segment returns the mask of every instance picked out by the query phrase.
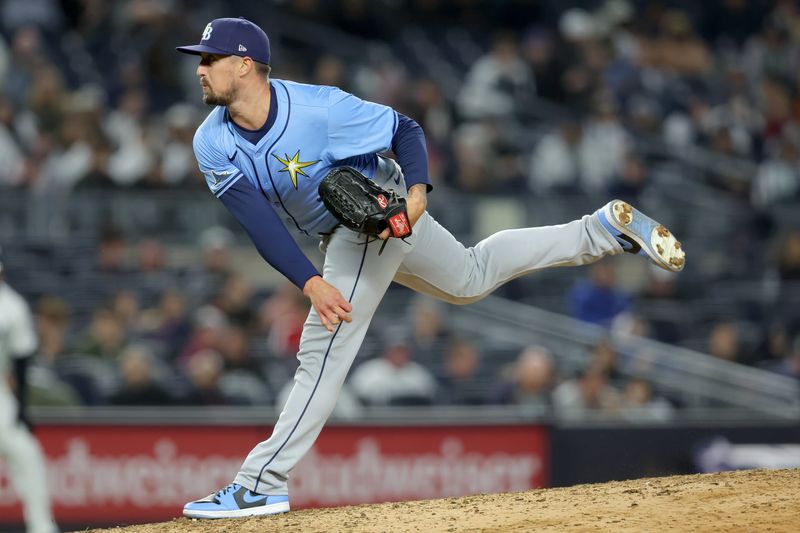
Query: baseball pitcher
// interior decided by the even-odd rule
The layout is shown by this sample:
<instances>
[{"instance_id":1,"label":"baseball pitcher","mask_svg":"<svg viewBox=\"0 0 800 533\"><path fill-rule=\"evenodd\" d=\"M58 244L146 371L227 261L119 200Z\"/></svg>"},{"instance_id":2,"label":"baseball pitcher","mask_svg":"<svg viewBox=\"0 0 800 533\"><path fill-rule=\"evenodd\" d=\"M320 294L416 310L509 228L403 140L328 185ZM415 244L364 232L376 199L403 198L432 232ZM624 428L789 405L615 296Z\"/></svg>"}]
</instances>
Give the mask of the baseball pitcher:
<instances>
[{"instance_id":1,"label":"baseball pitcher","mask_svg":"<svg viewBox=\"0 0 800 533\"><path fill-rule=\"evenodd\" d=\"M199 518L245 517L289 511L288 475L311 447L330 414L376 309L391 281L451 303L464 304L479 300L507 281L540 269L591 263L607 255L629 252L644 256L670 272L683 269L684 254L671 232L622 201L613 201L591 214L563 225L502 231L467 249L426 212L426 196L432 188L427 173L427 155L424 135L418 123L386 106L364 101L335 87L308 85L270 78L270 46L266 32L243 18L222 18L211 21L202 32L199 44L177 47L177 51L200 56L197 72L204 102L214 108L194 135L194 154L212 192L238 220L265 260L303 290L313 306L303 328L294 386L270 437L253 448L230 485L207 497L185 505L184 516ZM286 227L320 238L325 259L321 274L303 254ZM397 162L377 155L391 149Z\"/></svg>"}]
</instances>

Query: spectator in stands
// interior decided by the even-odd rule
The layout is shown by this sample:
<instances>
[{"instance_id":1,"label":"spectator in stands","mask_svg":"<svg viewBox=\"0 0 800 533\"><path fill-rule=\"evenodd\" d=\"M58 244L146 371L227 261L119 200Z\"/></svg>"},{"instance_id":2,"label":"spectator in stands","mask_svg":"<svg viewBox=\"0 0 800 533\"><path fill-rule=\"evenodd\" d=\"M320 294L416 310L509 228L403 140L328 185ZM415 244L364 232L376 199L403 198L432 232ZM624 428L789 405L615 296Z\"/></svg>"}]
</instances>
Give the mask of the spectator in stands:
<instances>
[{"instance_id":1,"label":"spectator in stands","mask_svg":"<svg viewBox=\"0 0 800 533\"><path fill-rule=\"evenodd\" d=\"M312 83L320 85L339 87L348 92L351 90L347 88L349 83L346 66L340 57L334 54L326 53L317 60L314 69L312 77Z\"/></svg>"},{"instance_id":2,"label":"spectator in stands","mask_svg":"<svg viewBox=\"0 0 800 533\"><path fill-rule=\"evenodd\" d=\"M309 302L296 286L288 282L282 284L271 296L264 301L260 307L258 328L267 334L269 347L272 354L278 358L293 359L297 354L303 327L310 308Z\"/></svg>"},{"instance_id":3,"label":"spectator in stands","mask_svg":"<svg viewBox=\"0 0 800 533\"><path fill-rule=\"evenodd\" d=\"M607 374L603 369L595 367L588 367L578 379L570 379L560 384L553 393L553 401L555 412L559 418L583 419L594 414L611 414L618 410L621 402L619 392L609 384Z\"/></svg>"},{"instance_id":4,"label":"spectator in stands","mask_svg":"<svg viewBox=\"0 0 800 533\"><path fill-rule=\"evenodd\" d=\"M790 88L785 78L773 77L767 77L761 81L758 88L760 93L762 112L764 116L764 124L761 133L764 143L769 144L778 143L791 125L792 118L792 109Z\"/></svg>"},{"instance_id":5,"label":"spectator in stands","mask_svg":"<svg viewBox=\"0 0 800 533\"><path fill-rule=\"evenodd\" d=\"M231 399L220 389L220 381L223 371L223 359L217 351L210 349L205 349L195 353L186 365L186 374L189 380L190 388L185 400L189 405L202 406L226 405L233 403Z\"/></svg>"},{"instance_id":6,"label":"spectator in stands","mask_svg":"<svg viewBox=\"0 0 800 533\"><path fill-rule=\"evenodd\" d=\"M534 91L535 85L530 67L523 61L520 55L518 42L515 36L509 33L501 33L495 36L489 53L478 59L472 66L464 81L458 96L459 110L464 117L474 120L490 117L510 117L513 113L520 97Z\"/></svg>"},{"instance_id":7,"label":"spectator in stands","mask_svg":"<svg viewBox=\"0 0 800 533\"><path fill-rule=\"evenodd\" d=\"M454 186L460 189L473 192L484 191L489 188L491 161L495 155L491 149L492 133L488 123L480 122L461 124L453 131L453 152L455 167Z\"/></svg>"},{"instance_id":8,"label":"spectator in stands","mask_svg":"<svg viewBox=\"0 0 800 533\"><path fill-rule=\"evenodd\" d=\"M416 119L425 131L427 144L432 145L441 150L449 141L454 121L453 112L440 86L435 80L428 78L422 78L416 82L410 104L409 116Z\"/></svg>"},{"instance_id":9,"label":"spectator in stands","mask_svg":"<svg viewBox=\"0 0 800 533\"><path fill-rule=\"evenodd\" d=\"M731 131L728 127L718 127L713 130L710 142L713 150L720 157L715 160L715 164L707 170L705 178L709 184L736 197L744 199L749 197L750 166L749 161L741 159L737 153Z\"/></svg>"},{"instance_id":10,"label":"spectator in stands","mask_svg":"<svg viewBox=\"0 0 800 533\"><path fill-rule=\"evenodd\" d=\"M751 84L756 85L767 77L784 80L789 80L794 78L799 59L797 47L791 36L791 24L797 20L783 16L780 12L780 8L776 7L775 11L765 18L759 32L749 38L745 46L741 59Z\"/></svg>"},{"instance_id":11,"label":"spectator in stands","mask_svg":"<svg viewBox=\"0 0 800 533\"><path fill-rule=\"evenodd\" d=\"M627 100L625 110L625 120L626 126L631 136L636 137L648 137L657 135L659 127L661 126L664 111L662 105L659 100L655 97L644 94L636 94Z\"/></svg>"},{"instance_id":12,"label":"spectator in stands","mask_svg":"<svg viewBox=\"0 0 800 533\"><path fill-rule=\"evenodd\" d=\"M157 382L154 375L154 354L145 345L130 345L121 352L118 366L121 382L118 390L109 398L109 402L113 405L142 406L152 406L169 405L173 403L173 398L166 389Z\"/></svg>"},{"instance_id":13,"label":"spectator in stands","mask_svg":"<svg viewBox=\"0 0 800 533\"><path fill-rule=\"evenodd\" d=\"M232 403L247 405L265 405L271 403L272 396L263 375L261 362L253 358L246 330L239 326L232 326L227 328L223 334L219 350L223 360L223 373L220 379L220 388L227 397L231 399Z\"/></svg>"},{"instance_id":14,"label":"spectator in stands","mask_svg":"<svg viewBox=\"0 0 800 533\"><path fill-rule=\"evenodd\" d=\"M776 155L767 159L760 163L758 171L751 184L750 195L751 201L754 206L761 209L769 209L772 205L795 199L800 191L800 172L797 167L800 160L798 150L794 142L784 137L780 142Z\"/></svg>"},{"instance_id":15,"label":"spectator in stands","mask_svg":"<svg viewBox=\"0 0 800 533\"><path fill-rule=\"evenodd\" d=\"M666 116L662 124L661 134L665 142L677 151L688 148L694 145L706 145L710 139L713 122L710 104L704 94L696 94L687 95L687 102L680 104Z\"/></svg>"},{"instance_id":16,"label":"spectator in stands","mask_svg":"<svg viewBox=\"0 0 800 533\"><path fill-rule=\"evenodd\" d=\"M221 344L224 333L229 324L226 316L214 306L206 305L195 311L192 317L193 327L186 344L182 349L177 360L178 366L187 369L191 361L196 355L202 352L212 351L216 354Z\"/></svg>"},{"instance_id":17,"label":"spectator in stands","mask_svg":"<svg viewBox=\"0 0 800 533\"><path fill-rule=\"evenodd\" d=\"M72 351L77 354L95 357L109 361L115 360L119 355L127 340L126 332L124 326L118 317L108 307L102 307L94 311L89 325L83 336L76 344Z\"/></svg>"},{"instance_id":18,"label":"spectator in stands","mask_svg":"<svg viewBox=\"0 0 800 533\"><path fill-rule=\"evenodd\" d=\"M785 351L783 357L777 360L767 361L761 365L764 369L789 377L800 380L800 335L797 335L792 343L791 348Z\"/></svg>"},{"instance_id":19,"label":"spectator in stands","mask_svg":"<svg viewBox=\"0 0 800 533\"><path fill-rule=\"evenodd\" d=\"M778 257L777 266L778 276L782 281L791 282L800 281L800 230L793 230L784 237L781 242Z\"/></svg>"},{"instance_id":20,"label":"spectator in stands","mask_svg":"<svg viewBox=\"0 0 800 533\"><path fill-rule=\"evenodd\" d=\"M12 101L13 107L17 109L25 109L32 96L33 77L35 73L41 72L40 68L46 65L49 67L40 30L34 26L26 26L11 34L6 34L10 36L8 65L0 82L0 88ZM54 124L46 124L45 129Z\"/></svg>"},{"instance_id":21,"label":"spectator in stands","mask_svg":"<svg viewBox=\"0 0 800 533\"><path fill-rule=\"evenodd\" d=\"M205 303L218 293L226 279L233 273L232 262L233 247L235 243L234 234L226 228L219 226L213 226L204 230L201 234L198 241L201 253L200 262L186 274L187 282L187 294L189 298L190 305L201 305Z\"/></svg>"},{"instance_id":22,"label":"spectator in stands","mask_svg":"<svg viewBox=\"0 0 800 533\"><path fill-rule=\"evenodd\" d=\"M66 406L81 405L81 399L72 385L63 379L59 374L59 363L69 357L68 346L68 328L71 317L71 311L69 305L61 298L47 294L38 300L35 312L35 324L39 342L38 351L33 361L33 369L30 374L29 385L29 397L31 405Z\"/></svg>"},{"instance_id":23,"label":"spectator in stands","mask_svg":"<svg viewBox=\"0 0 800 533\"><path fill-rule=\"evenodd\" d=\"M648 277L645 285L637 300L636 306L642 310L647 310L647 327L644 335L659 341L674 344L681 341L688 333L685 326L691 319L691 314L687 312L686 302L687 297L680 292L677 277L661 275L657 268L649 268Z\"/></svg>"},{"instance_id":24,"label":"spectator in stands","mask_svg":"<svg viewBox=\"0 0 800 533\"><path fill-rule=\"evenodd\" d=\"M756 350L757 354L757 358L756 365L766 369L771 369L776 366L792 352L792 330L797 328L789 327L786 317L781 316L767 325L763 333L763 336Z\"/></svg>"},{"instance_id":25,"label":"spectator in stands","mask_svg":"<svg viewBox=\"0 0 800 533\"><path fill-rule=\"evenodd\" d=\"M137 247L137 269L135 279L136 288L142 300L145 305L153 305L161 296L164 292L175 286L178 278L178 273L167 265L165 244L160 240L152 237L141 240Z\"/></svg>"},{"instance_id":26,"label":"spectator in stands","mask_svg":"<svg viewBox=\"0 0 800 533\"><path fill-rule=\"evenodd\" d=\"M446 324L445 307L443 303L430 297L418 294L413 297L408 309L407 315L412 327L412 332L410 339L415 359L424 362L430 362L444 352L451 339L451 333Z\"/></svg>"},{"instance_id":27,"label":"spectator in stands","mask_svg":"<svg viewBox=\"0 0 800 533\"><path fill-rule=\"evenodd\" d=\"M647 169L644 161L634 154L628 153L624 160L621 172L616 178L608 187L608 196L614 198L618 198L633 204L639 203L640 196L648 186L648 178Z\"/></svg>"},{"instance_id":28,"label":"spectator in stands","mask_svg":"<svg viewBox=\"0 0 800 533\"><path fill-rule=\"evenodd\" d=\"M655 44L660 66L664 71L691 78L699 77L708 73L713 66L711 53L706 43L699 37L689 16L685 11L674 9L665 12L661 18L659 32Z\"/></svg>"},{"instance_id":29,"label":"spectator in stands","mask_svg":"<svg viewBox=\"0 0 800 533\"><path fill-rule=\"evenodd\" d=\"M580 147L582 133L581 124L576 120L567 118L562 120L558 128L543 136L534 149L530 160L529 177L529 188L538 195L578 193L580 190L581 168Z\"/></svg>"},{"instance_id":30,"label":"spectator in stands","mask_svg":"<svg viewBox=\"0 0 800 533\"><path fill-rule=\"evenodd\" d=\"M625 384L621 402L622 403L621 414L624 418L634 421L641 421L650 422L655 421L664 422L672 419L674 415L674 410L669 402L663 398L655 395L651 383L643 378L633 378Z\"/></svg>"},{"instance_id":31,"label":"spectator in stands","mask_svg":"<svg viewBox=\"0 0 800 533\"><path fill-rule=\"evenodd\" d=\"M706 27L711 43L719 45L724 49L733 48L739 50L743 47L748 38L757 32L762 21L761 6L757 6L746 0L726 0L709 5L709 11L706 22Z\"/></svg>"},{"instance_id":32,"label":"spectator in stands","mask_svg":"<svg viewBox=\"0 0 800 533\"><path fill-rule=\"evenodd\" d=\"M36 324L36 329L39 339L38 359L45 365L52 365L58 358L68 355L68 329L71 317L71 310L66 301L59 297L51 295L45 295L38 301L35 312Z\"/></svg>"},{"instance_id":33,"label":"spectator in stands","mask_svg":"<svg viewBox=\"0 0 800 533\"><path fill-rule=\"evenodd\" d=\"M736 155L746 158L753 158L760 149L764 148L754 140L764 128L764 120L761 114L749 101L749 90L740 69L735 64L726 69L726 81L729 85L727 99L711 109L708 118L708 125L713 128L728 128Z\"/></svg>"},{"instance_id":34,"label":"spectator in stands","mask_svg":"<svg viewBox=\"0 0 800 533\"><path fill-rule=\"evenodd\" d=\"M166 269L166 254L163 243L159 240L155 238L148 238L143 240L139 243L137 252L138 272L150 275L156 274Z\"/></svg>"},{"instance_id":35,"label":"spectator in stands","mask_svg":"<svg viewBox=\"0 0 800 533\"><path fill-rule=\"evenodd\" d=\"M619 314L613 320L609 329L609 336L615 339L628 340L632 337L653 337L651 322L636 311L632 311Z\"/></svg>"},{"instance_id":36,"label":"spectator in stands","mask_svg":"<svg viewBox=\"0 0 800 533\"><path fill-rule=\"evenodd\" d=\"M744 358L740 341L738 329L733 322L725 321L713 325L709 331L707 351L710 355L731 362L744 362Z\"/></svg>"},{"instance_id":37,"label":"spectator in stands","mask_svg":"<svg viewBox=\"0 0 800 533\"><path fill-rule=\"evenodd\" d=\"M115 148L109 159L109 171L111 179L115 185L125 187L135 186L143 181L148 174L152 172L155 164L155 157L146 141L144 119L146 118L149 104L147 91L140 87L134 86L126 89L119 97L117 107L109 112L105 120L105 128L114 143Z\"/></svg>"},{"instance_id":38,"label":"spectator in stands","mask_svg":"<svg viewBox=\"0 0 800 533\"><path fill-rule=\"evenodd\" d=\"M492 403L510 405L521 405L541 413L547 412L551 408L553 388L555 381L555 364L550 351L541 346L529 346L522 351L513 365L510 374L504 377L494 394Z\"/></svg>"},{"instance_id":39,"label":"spectator in stands","mask_svg":"<svg viewBox=\"0 0 800 533\"><path fill-rule=\"evenodd\" d=\"M225 372L235 372L247 373L260 380L262 379L262 372L260 363L253 358L250 349L247 331L241 326L232 325L223 332L219 347L219 351L223 359Z\"/></svg>"},{"instance_id":40,"label":"spectator in stands","mask_svg":"<svg viewBox=\"0 0 800 533\"><path fill-rule=\"evenodd\" d=\"M455 338L450 340L444 355L442 367L436 376L438 384L437 404L452 405L481 405L487 402L480 370L480 355L475 345L464 339Z\"/></svg>"},{"instance_id":41,"label":"spectator in stands","mask_svg":"<svg viewBox=\"0 0 800 533\"><path fill-rule=\"evenodd\" d=\"M119 322L124 330L129 334L134 334L138 332L140 327L139 321L140 319L140 302L138 294L132 290L121 290L112 296L110 301L109 308L112 313Z\"/></svg>"},{"instance_id":42,"label":"spectator in stands","mask_svg":"<svg viewBox=\"0 0 800 533\"><path fill-rule=\"evenodd\" d=\"M434 186L443 182L445 178L445 174L451 162L451 146L453 130L455 126L455 120L451 102L444 95L441 86L434 80L427 77L416 81L414 88L410 95L410 100L398 109L406 115L416 120L425 130L429 163L429 176Z\"/></svg>"},{"instance_id":43,"label":"spectator in stands","mask_svg":"<svg viewBox=\"0 0 800 533\"><path fill-rule=\"evenodd\" d=\"M128 268L125 262L126 247L125 234L119 229L113 226L106 226L100 235L100 241L97 247L97 268L100 272L119 273L127 273Z\"/></svg>"},{"instance_id":44,"label":"spectator in stands","mask_svg":"<svg viewBox=\"0 0 800 533\"><path fill-rule=\"evenodd\" d=\"M96 253L95 271L91 277L102 277L94 282L107 283L107 285L119 289L120 285L114 282L123 276L127 276L131 271L127 263L127 241L123 232L119 229L113 226L106 226L102 231L99 240Z\"/></svg>"},{"instance_id":45,"label":"spectator in stands","mask_svg":"<svg viewBox=\"0 0 800 533\"><path fill-rule=\"evenodd\" d=\"M225 315L228 320L232 323L249 328L254 325L254 313L252 308L253 290L251 282L243 275L237 273L228 277L211 303Z\"/></svg>"},{"instance_id":46,"label":"spectator in stands","mask_svg":"<svg viewBox=\"0 0 800 533\"><path fill-rule=\"evenodd\" d=\"M437 390L437 382L428 369L412 360L412 349L406 334L398 332L388 332L381 356L367 361L357 367L349 380L350 386L357 397L367 405L429 405L433 403Z\"/></svg>"},{"instance_id":47,"label":"spectator in stands","mask_svg":"<svg viewBox=\"0 0 800 533\"><path fill-rule=\"evenodd\" d=\"M562 98L561 81L563 73L563 64L559 59L559 54L556 54L557 45L554 35L546 28L538 26L532 28L525 33L522 44L522 55L532 72L535 83L536 96L547 101L558 101Z\"/></svg>"},{"instance_id":48,"label":"spectator in stands","mask_svg":"<svg viewBox=\"0 0 800 533\"><path fill-rule=\"evenodd\" d=\"M30 86L25 94L27 98L25 104L30 110L35 126L36 133L45 137L51 149L47 151L48 160L58 150L63 148L63 123L66 118L66 111L61 102L67 92L66 83L62 74L56 66L40 57L34 52L31 58ZM36 180L40 190L47 186L58 182L57 175L50 177L42 175ZM49 160L44 166L50 167Z\"/></svg>"},{"instance_id":49,"label":"spectator in stands","mask_svg":"<svg viewBox=\"0 0 800 533\"><path fill-rule=\"evenodd\" d=\"M592 368L605 373L611 384L616 384L621 381L622 377L619 367L619 359L618 354L613 345L609 339L603 339L592 347L589 355L590 359L588 365Z\"/></svg>"},{"instance_id":50,"label":"spectator in stands","mask_svg":"<svg viewBox=\"0 0 800 533\"><path fill-rule=\"evenodd\" d=\"M569 312L573 318L601 325L608 326L615 316L631 308L632 300L630 295L617 288L614 268L611 262L603 261L592 264L590 268L589 278L579 281L569 292L567 297Z\"/></svg>"},{"instance_id":51,"label":"spectator in stands","mask_svg":"<svg viewBox=\"0 0 800 533\"><path fill-rule=\"evenodd\" d=\"M562 12L558 21L558 28L561 38L559 45L559 56L562 60L564 68L561 78L561 96L560 101L572 110L583 113L589 109L591 97L600 82L599 76L603 66L605 53L602 30L594 16L581 8L573 7Z\"/></svg>"},{"instance_id":52,"label":"spectator in stands","mask_svg":"<svg viewBox=\"0 0 800 533\"><path fill-rule=\"evenodd\" d=\"M173 288L164 292L157 306L144 310L140 317L140 324L143 335L162 346L167 358L172 362L176 359L182 347L186 345L192 328L187 313L185 295Z\"/></svg>"},{"instance_id":53,"label":"spectator in stands","mask_svg":"<svg viewBox=\"0 0 800 533\"><path fill-rule=\"evenodd\" d=\"M608 190L614 179L621 174L624 168L625 159L630 147L630 140L619 119L615 104L610 95L599 93L593 98L592 112L583 125L579 150L580 160L580 178L583 191L590 194L601 194Z\"/></svg>"},{"instance_id":54,"label":"spectator in stands","mask_svg":"<svg viewBox=\"0 0 800 533\"><path fill-rule=\"evenodd\" d=\"M20 184L22 172L25 160L22 142L19 136L14 123L14 112L8 99L0 92L0 161L4 162L0 169L0 187L9 186L15 186Z\"/></svg>"},{"instance_id":55,"label":"spectator in stands","mask_svg":"<svg viewBox=\"0 0 800 533\"><path fill-rule=\"evenodd\" d=\"M92 88L69 93L62 108L66 110L60 125L57 138L58 145L48 156L44 164L44 171L40 177L43 186L54 191L66 192L78 186L85 187L107 187L111 184L108 172L109 142L102 129L100 122L102 110L102 95Z\"/></svg>"},{"instance_id":56,"label":"spectator in stands","mask_svg":"<svg viewBox=\"0 0 800 533\"><path fill-rule=\"evenodd\" d=\"M165 114L166 130L164 136L158 169L158 185L167 187L186 186L190 187L201 180L191 180L198 172L196 166L192 146L193 135L199 122L195 109L188 105L179 103L170 107Z\"/></svg>"},{"instance_id":57,"label":"spectator in stands","mask_svg":"<svg viewBox=\"0 0 800 533\"><path fill-rule=\"evenodd\" d=\"M520 156L520 149L514 136L516 132L501 121L493 119L482 120L463 124L454 132L454 154L458 165L456 178L459 187L474 192L517 192L525 181L521 171Z\"/></svg>"}]
</instances>

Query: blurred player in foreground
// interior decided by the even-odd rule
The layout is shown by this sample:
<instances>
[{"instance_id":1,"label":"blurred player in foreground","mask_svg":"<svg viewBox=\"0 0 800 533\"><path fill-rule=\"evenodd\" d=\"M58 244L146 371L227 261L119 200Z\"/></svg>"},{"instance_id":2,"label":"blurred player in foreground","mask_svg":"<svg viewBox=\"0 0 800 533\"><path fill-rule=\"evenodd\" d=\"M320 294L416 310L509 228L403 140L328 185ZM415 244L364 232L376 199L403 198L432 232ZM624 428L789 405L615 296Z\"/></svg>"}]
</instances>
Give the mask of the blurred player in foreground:
<instances>
[{"instance_id":1,"label":"blurred player in foreground","mask_svg":"<svg viewBox=\"0 0 800 533\"><path fill-rule=\"evenodd\" d=\"M26 368L37 347L37 341L30 309L22 297L5 282L1 255L0 258L0 458L7 460L14 487L22 502L28 533L47 533L56 532L57 528L51 515L44 460L40 446L30 431L25 409ZM13 369L13 379L8 378ZM13 384L13 394L8 382Z\"/></svg>"},{"instance_id":2,"label":"blurred player in foreground","mask_svg":"<svg viewBox=\"0 0 800 533\"><path fill-rule=\"evenodd\" d=\"M205 104L215 106L194 136L194 152L210 189L239 221L264 259L302 289L313 305L303 329L294 386L269 439L254 446L231 485L184 507L184 515L197 518L221 518L271 514L289 511L288 478L292 469L313 444L334 407L337 397L378 305L392 280L450 303L465 304L479 300L507 281L539 269L590 263L604 256L626 252L639 253L670 272L683 269L684 254L671 232L622 201L612 201L594 213L563 225L502 231L467 249L426 212L427 194L431 189L424 134L417 123L388 107L364 101L337 88L302 84L270 78L270 45L264 30L244 19L225 18L212 21L203 30L199 44L179 47L178 51L201 56L197 72ZM338 224L319 199L318 186L332 168L351 166L382 186L406 197L408 219L414 232L405 242L391 237L380 255L381 245ZM322 274L305 258L286 227L320 237L326 255ZM378 155L392 149L398 163ZM388 228L379 238L388 239Z\"/></svg>"}]
</instances>

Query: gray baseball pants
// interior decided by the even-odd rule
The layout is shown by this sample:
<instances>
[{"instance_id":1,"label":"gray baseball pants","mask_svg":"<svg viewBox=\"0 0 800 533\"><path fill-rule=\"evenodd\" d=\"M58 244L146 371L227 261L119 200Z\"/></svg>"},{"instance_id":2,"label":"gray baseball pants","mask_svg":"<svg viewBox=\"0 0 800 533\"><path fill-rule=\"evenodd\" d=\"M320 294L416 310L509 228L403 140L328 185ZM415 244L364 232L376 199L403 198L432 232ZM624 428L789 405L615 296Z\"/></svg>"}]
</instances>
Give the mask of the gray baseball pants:
<instances>
[{"instance_id":1,"label":"gray baseball pants","mask_svg":"<svg viewBox=\"0 0 800 533\"><path fill-rule=\"evenodd\" d=\"M288 474L313 445L335 405L341 388L380 301L393 280L414 290L454 304L467 304L481 299L505 282L540 269L588 264L608 255L623 252L620 246L592 214L562 225L501 231L467 249L426 212L416 224L407 243L391 238L380 257L381 240L365 245L366 238L341 226L336 229L327 242L322 277L339 290L352 304L352 323L341 323L333 334L325 330L313 307L304 325L298 356L300 364L294 377L294 386L269 439L256 445L245 460L234 482L260 494L277 495L288 494ZM406 189L399 168L392 161L386 161L375 181L385 188L392 188L403 194Z\"/></svg>"}]
</instances>

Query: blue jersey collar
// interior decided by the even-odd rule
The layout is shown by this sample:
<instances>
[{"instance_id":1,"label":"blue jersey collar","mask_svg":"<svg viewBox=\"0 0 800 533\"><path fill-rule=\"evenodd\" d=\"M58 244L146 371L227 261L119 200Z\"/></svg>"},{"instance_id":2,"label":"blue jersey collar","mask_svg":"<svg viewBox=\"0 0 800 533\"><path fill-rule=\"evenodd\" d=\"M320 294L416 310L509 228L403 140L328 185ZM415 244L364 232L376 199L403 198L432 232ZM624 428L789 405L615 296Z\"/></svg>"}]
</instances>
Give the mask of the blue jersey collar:
<instances>
[{"instance_id":1,"label":"blue jersey collar","mask_svg":"<svg viewBox=\"0 0 800 533\"><path fill-rule=\"evenodd\" d=\"M271 79L270 86L271 103L267 119L263 127L256 131L243 129L231 119L227 109L224 110L223 119L238 148L250 152L260 151L264 144L271 144L270 140L282 135L288 120L288 105L285 87ZM256 143L252 143L250 134L261 133ZM230 160L235 156L236 148L228 156Z\"/></svg>"}]
</instances>

